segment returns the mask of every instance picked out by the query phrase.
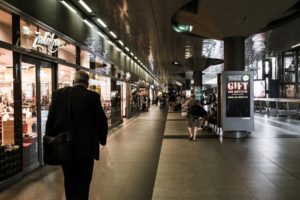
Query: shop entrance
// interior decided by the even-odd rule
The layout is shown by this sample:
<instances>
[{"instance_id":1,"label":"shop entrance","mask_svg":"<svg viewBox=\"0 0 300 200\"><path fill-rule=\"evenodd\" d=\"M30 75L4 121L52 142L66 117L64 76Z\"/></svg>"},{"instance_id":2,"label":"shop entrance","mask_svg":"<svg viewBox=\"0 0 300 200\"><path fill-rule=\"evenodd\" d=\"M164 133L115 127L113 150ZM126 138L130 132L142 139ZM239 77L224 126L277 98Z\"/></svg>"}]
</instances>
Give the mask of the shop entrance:
<instances>
[{"instance_id":1,"label":"shop entrance","mask_svg":"<svg viewBox=\"0 0 300 200\"><path fill-rule=\"evenodd\" d=\"M22 56L21 68L22 96L22 120L23 152L23 169L26 171L30 171L38 167L42 164L42 139L45 134L45 129L53 88L55 87L54 82L54 73L56 66L56 64L25 56Z\"/></svg>"}]
</instances>

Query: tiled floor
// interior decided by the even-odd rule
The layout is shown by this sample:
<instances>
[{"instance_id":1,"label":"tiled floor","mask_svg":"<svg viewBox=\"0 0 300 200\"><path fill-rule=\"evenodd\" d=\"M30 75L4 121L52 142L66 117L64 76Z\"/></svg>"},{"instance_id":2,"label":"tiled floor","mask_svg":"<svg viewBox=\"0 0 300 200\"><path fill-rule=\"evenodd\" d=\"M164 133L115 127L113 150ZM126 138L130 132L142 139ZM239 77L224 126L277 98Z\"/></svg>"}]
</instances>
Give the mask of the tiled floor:
<instances>
[{"instance_id":1,"label":"tiled floor","mask_svg":"<svg viewBox=\"0 0 300 200\"><path fill-rule=\"evenodd\" d=\"M270 118L260 115L255 115L255 130L247 139L224 139L218 136L212 137L203 137L213 135L199 130L199 138L195 141L188 141L185 124L185 120L179 113L169 112L167 116L165 111L153 105L149 112L145 112L136 117L127 120L121 125L111 130L107 147L101 148L101 160L95 164L94 173L90 193L90 200L136 200L201 199L205 200L210 199L300 199L300 159L299 152L300 142L299 121L276 118ZM43 167L12 186L0 192L0 199L19 200L64 200L62 172L58 167Z\"/></svg>"}]
</instances>

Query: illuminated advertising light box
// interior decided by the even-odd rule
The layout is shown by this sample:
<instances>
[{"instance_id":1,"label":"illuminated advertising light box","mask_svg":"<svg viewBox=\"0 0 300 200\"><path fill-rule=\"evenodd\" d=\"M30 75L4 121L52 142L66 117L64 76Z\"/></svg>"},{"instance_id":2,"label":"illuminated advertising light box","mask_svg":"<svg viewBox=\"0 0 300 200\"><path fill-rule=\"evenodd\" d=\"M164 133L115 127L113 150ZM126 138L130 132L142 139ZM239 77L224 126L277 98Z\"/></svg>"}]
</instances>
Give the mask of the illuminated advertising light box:
<instances>
[{"instance_id":1,"label":"illuminated advertising light box","mask_svg":"<svg viewBox=\"0 0 300 200\"><path fill-rule=\"evenodd\" d=\"M266 97L265 82L264 80L254 80L254 98L264 98Z\"/></svg>"},{"instance_id":2,"label":"illuminated advertising light box","mask_svg":"<svg viewBox=\"0 0 300 200\"><path fill-rule=\"evenodd\" d=\"M251 131L254 129L253 112L253 79L252 72L240 71L226 71L222 73L222 110L221 112L222 114L223 130L228 131Z\"/></svg>"},{"instance_id":3,"label":"illuminated advertising light box","mask_svg":"<svg viewBox=\"0 0 300 200\"><path fill-rule=\"evenodd\" d=\"M250 89L250 77L249 75L229 74L225 76L226 88L226 117L250 117L250 93L249 95Z\"/></svg>"}]
</instances>

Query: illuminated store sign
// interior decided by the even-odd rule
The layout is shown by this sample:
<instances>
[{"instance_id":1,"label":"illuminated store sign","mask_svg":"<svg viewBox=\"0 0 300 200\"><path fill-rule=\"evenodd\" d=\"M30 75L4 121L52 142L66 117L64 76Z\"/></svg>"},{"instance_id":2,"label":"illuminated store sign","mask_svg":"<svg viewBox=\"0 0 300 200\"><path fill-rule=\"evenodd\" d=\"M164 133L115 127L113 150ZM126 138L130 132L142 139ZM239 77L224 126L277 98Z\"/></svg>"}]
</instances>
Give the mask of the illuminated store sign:
<instances>
[{"instance_id":1,"label":"illuminated store sign","mask_svg":"<svg viewBox=\"0 0 300 200\"><path fill-rule=\"evenodd\" d=\"M36 37L32 45L32 47L38 49L43 49L45 46L50 53L55 53L58 49L66 45L66 43L61 44L59 39L57 38L55 38L55 34L53 32L52 34L49 32L45 32L44 36L43 34L42 36L40 32L37 32L36 35Z\"/></svg>"},{"instance_id":2,"label":"illuminated store sign","mask_svg":"<svg viewBox=\"0 0 300 200\"><path fill-rule=\"evenodd\" d=\"M230 74L226 76L226 117L250 117L250 79L249 75L242 75Z\"/></svg>"}]
</instances>

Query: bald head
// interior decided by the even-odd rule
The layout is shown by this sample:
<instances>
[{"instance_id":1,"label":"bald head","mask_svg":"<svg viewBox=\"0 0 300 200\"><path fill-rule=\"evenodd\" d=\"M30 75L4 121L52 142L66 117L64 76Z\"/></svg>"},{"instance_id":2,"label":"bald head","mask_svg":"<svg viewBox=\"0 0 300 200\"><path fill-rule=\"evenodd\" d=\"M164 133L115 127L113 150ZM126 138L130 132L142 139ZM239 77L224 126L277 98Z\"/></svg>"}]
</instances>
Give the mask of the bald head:
<instances>
[{"instance_id":1,"label":"bald head","mask_svg":"<svg viewBox=\"0 0 300 200\"><path fill-rule=\"evenodd\" d=\"M88 87L89 83L89 77L88 73L82 70L77 70L79 71L76 71L74 80L74 84L86 86L84 87Z\"/></svg>"}]
</instances>

